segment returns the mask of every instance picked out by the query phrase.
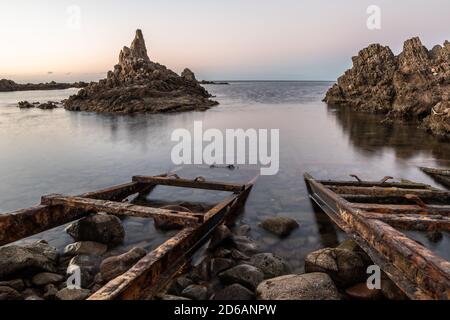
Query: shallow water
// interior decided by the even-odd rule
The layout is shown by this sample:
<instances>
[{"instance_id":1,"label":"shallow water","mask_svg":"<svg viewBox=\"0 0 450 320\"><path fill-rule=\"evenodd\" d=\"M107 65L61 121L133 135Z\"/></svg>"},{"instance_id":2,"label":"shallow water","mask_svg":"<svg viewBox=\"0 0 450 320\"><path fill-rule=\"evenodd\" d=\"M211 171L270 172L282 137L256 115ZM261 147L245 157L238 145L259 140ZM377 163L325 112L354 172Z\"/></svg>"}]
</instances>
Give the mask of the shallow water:
<instances>
[{"instance_id":1,"label":"shallow water","mask_svg":"<svg viewBox=\"0 0 450 320\"><path fill-rule=\"evenodd\" d=\"M315 211L308 197L302 174L307 171L317 178L347 179L351 173L365 179L378 179L387 175L438 185L419 170L417 166L450 166L450 145L412 126L397 125L388 128L379 124L380 116L355 113L347 110L328 108L321 100L331 82L241 82L228 85L206 86L221 104L205 112L192 112L179 114L122 116L71 112L62 109L48 110L20 110L14 106L20 100L38 101L61 100L74 93L76 89L39 92L0 93L0 213L38 204L41 195L51 193L77 194L128 181L136 174L153 175L173 169L170 157L171 148L170 135L174 129L184 127L192 130L194 120L202 120L205 128L280 128L280 170L276 176L260 176L247 202L239 223L249 223L252 228L252 235L261 245L263 250L270 250L290 261L296 271L302 271L304 255L318 248L335 245L344 237L319 209ZM127 223L127 244L144 243L150 250L171 234L155 231L150 221L129 221ZM266 217L275 214L291 216L299 221L302 226L285 239L281 240L259 228L258 223ZM203 175L232 180L245 173L241 170L213 170ZM201 192L191 193L180 190L171 199L198 197L198 201L216 201L219 196L210 197ZM417 239L448 258L448 234L439 244L430 244L425 236ZM54 244L61 246L70 239L54 231L49 237ZM166 191L156 189L153 197L167 197ZM197 174L196 170L184 170L184 176Z\"/></svg>"}]
</instances>

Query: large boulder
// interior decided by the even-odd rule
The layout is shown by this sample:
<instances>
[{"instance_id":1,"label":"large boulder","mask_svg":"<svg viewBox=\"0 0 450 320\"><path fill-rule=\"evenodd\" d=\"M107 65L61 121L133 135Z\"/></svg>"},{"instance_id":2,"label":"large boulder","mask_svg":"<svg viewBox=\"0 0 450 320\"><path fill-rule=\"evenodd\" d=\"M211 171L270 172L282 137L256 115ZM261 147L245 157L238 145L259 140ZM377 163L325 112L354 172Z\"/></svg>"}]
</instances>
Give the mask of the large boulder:
<instances>
[{"instance_id":1,"label":"large boulder","mask_svg":"<svg viewBox=\"0 0 450 320\"><path fill-rule=\"evenodd\" d=\"M310 273L300 275L296 274L286 275L280 277L269 279L264 281L257 287L256 292L257 299L262 300L340 300L340 295L335 286L331 278L326 273Z\"/></svg>"},{"instance_id":2,"label":"large boulder","mask_svg":"<svg viewBox=\"0 0 450 320\"><path fill-rule=\"evenodd\" d=\"M314 272L328 273L338 286L343 287L347 287L359 282L363 282L367 277L366 271L367 269L367 265L361 255L352 251L340 248L325 248L313 252L307 255L305 259L305 272L311 273Z\"/></svg>"},{"instance_id":3,"label":"large boulder","mask_svg":"<svg viewBox=\"0 0 450 320\"><path fill-rule=\"evenodd\" d=\"M272 278L276 277L290 273L290 267L288 263L283 259L271 253L261 253L252 256L249 263L254 266L261 270L264 274L265 278Z\"/></svg>"},{"instance_id":4,"label":"large boulder","mask_svg":"<svg viewBox=\"0 0 450 320\"><path fill-rule=\"evenodd\" d=\"M106 259L101 263L100 268L100 272L102 281L108 281L122 274L127 271L142 258L146 255L146 251L142 248L136 247L125 253L117 256L110 257Z\"/></svg>"},{"instance_id":5,"label":"large boulder","mask_svg":"<svg viewBox=\"0 0 450 320\"><path fill-rule=\"evenodd\" d=\"M208 291L206 287L202 285L192 284L185 288L182 292L182 296L186 297L193 300L206 300L208 296Z\"/></svg>"},{"instance_id":6,"label":"large boulder","mask_svg":"<svg viewBox=\"0 0 450 320\"><path fill-rule=\"evenodd\" d=\"M123 242L125 235L124 229L119 218L115 216L102 213L94 214L81 219L69 225L66 229L67 233L73 237L77 241L90 241L99 242L111 246L117 245Z\"/></svg>"},{"instance_id":7,"label":"large boulder","mask_svg":"<svg viewBox=\"0 0 450 320\"><path fill-rule=\"evenodd\" d=\"M241 285L236 283L228 286L220 290L215 294L213 299L216 300L253 300L254 298L254 293L245 287Z\"/></svg>"},{"instance_id":8,"label":"large boulder","mask_svg":"<svg viewBox=\"0 0 450 320\"><path fill-rule=\"evenodd\" d=\"M94 282L95 276L99 269L100 262L100 258L98 257L86 255L77 255L71 259L67 268L66 273L68 277L78 274L80 275L81 284L81 288L90 288Z\"/></svg>"},{"instance_id":9,"label":"large boulder","mask_svg":"<svg viewBox=\"0 0 450 320\"><path fill-rule=\"evenodd\" d=\"M61 300L84 300L90 296L90 290L86 289L74 289L64 288L62 289L56 293L56 299Z\"/></svg>"},{"instance_id":10,"label":"large boulder","mask_svg":"<svg viewBox=\"0 0 450 320\"><path fill-rule=\"evenodd\" d=\"M114 66L114 70L109 71L106 78L90 84L65 101L65 108L74 111L88 111L114 113L152 113L205 110L218 103L209 99L211 95L196 81L193 72L187 69L180 76L171 70L158 63L151 61L148 55L143 35L141 30L137 30L135 37L130 47L123 47L120 53L118 64Z\"/></svg>"},{"instance_id":11,"label":"large boulder","mask_svg":"<svg viewBox=\"0 0 450 320\"><path fill-rule=\"evenodd\" d=\"M293 230L299 227L299 225L294 219L287 217L279 216L275 216L266 219L261 222L260 226L264 229L268 231L281 237L285 237L289 235Z\"/></svg>"},{"instance_id":12,"label":"large boulder","mask_svg":"<svg viewBox=\"0 0 450 320\"><path fill-rule=\"evenodd\" d=\"M389 48L378 44L373 44L362 50L353 59L353 67L344 73L333 87L329 89L324 100L330 105L347 106L357 110L387 113L387 123L395 119L422 121L425 117L426 120L421 124L433 133L445 136L450 136L450 127L448 118L445 113L433 111L440 102L445 103L450 100L450 42L445 41L443 46L438 45L431 50L425 48L418 37L414 37L405 41L402 52L396 57Z\"/></svg>"},{"instance_id":13,"label":"large boulder","mask_svg":"<svg viewBox=\"0 0 450 320\"><path fill-rule=\"evenodd\" d=\"M8 279L19 274L33 274L41 271L56 272L57 268L58 254L56 249L43 242L36 242L36 243L24 245L23 246L15 245L0 247L0 280Z\"/></svg>"},{"instance_id":14,"label":"large boulder","mask_svg":"<svg viewBox=\"0 0 450 320\"><path fill-rule=\"evenodd\" d=\"M64 280L64 276L61 275L56 273L42 272L44 273L35 274L37 275L33 276L32 281L33 285L38 286L44 286L46 285L60 282Z\"/></svg>"},{"instance_id":15,"label":"large boulder","mask_svg":"<svg viewBox=\"0 0 450 320\"><path fill-rule=\"evenodd\" d=\"M234 267L223 272L219 274L219 278L225 283L229 284L238 283L245 286L253 291L264 278L264 275L262 271L255 267L247 264L242 264Z\"/></svg>"}]
</instances>

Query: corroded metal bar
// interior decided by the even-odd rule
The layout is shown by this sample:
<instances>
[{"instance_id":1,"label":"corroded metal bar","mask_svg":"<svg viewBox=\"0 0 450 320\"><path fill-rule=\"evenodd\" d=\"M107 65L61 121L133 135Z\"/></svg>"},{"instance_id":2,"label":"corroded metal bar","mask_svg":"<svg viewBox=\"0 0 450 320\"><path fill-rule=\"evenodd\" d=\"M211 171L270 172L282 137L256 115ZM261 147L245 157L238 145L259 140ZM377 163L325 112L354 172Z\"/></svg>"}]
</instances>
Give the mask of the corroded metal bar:
<instances>
[{"instance_id":1,"label":"corroded metal bar","mask_svg":"<svg viewBox=\"0 0 450 320\"><path fill-rule=\"evenodd\" d=\"M450 220L448 217L444 217L440 215L428 215L406 214L381 214L373 212L363 212L363 217L367 219L376 219L384 222L392 226L405 230L430 231L450 231Z\"/></svg>"},{"instance_id":2,"label":"corroded metal bar","mask_svg":"<svg viewBox=\"0 0 450 320\"><path fill-rule=\"evenodd\" d=\"M397 188L416 189L421 189L438 190L429 185L421 183L405 182L391 182L369 181L360 181L362 182L355 181L346 181L324 180L316 180L317 182L322 184L326 186L344 186L367 187L393 187Z\"/></svg>"},{"instance_id":3,"label":"corroded metal bar","mask_svg":"<svg viewBox=\"0 0 450 320\"><path fill-rule=\"evenodd\" d=\"M9 213L1 214L0 217L0 246L25 238L44 231L72 221L82 217L85 213L84 211L65 209L61 206L50 206L40 205L30 208L24 209Z\"/></svg>"},{"instance_id":4,"label":"corroded metal bar","mask_svg":"<svg viewBox=\"0 0 450 320\"><path fill-rule=\"evenodd\" d=\"M327 187L333 191L339 194L363 195L374 196L396 196L401 197L407 194L412 194L417 196L422 197L441 199L450 199L450 192L430 190L431 189L410 189L406 188L386 187L367 187L345 186L331 186L331 185Z\"/></svg>"},{"instance_id":5,"label":"corroded metal bar","mask_svg":"<svg viewBox=\"0 0 450 320\"><path fill-rule=\"evenodd\" d=\"M370 212L376 212L382 214L410 214L435 215L439 215L443 216L450 217L450 205L447 206L443 205L429 205L425 208L421 207L417 205L395 205L364 203L353 203L349 204L355 209L359 209Z\"/></svg>"},{"instance_id":6,"label":"corroded metal bar","mask_svg":"<svg viewBox=\"0 0 450 320\"><path fill-rule=\"evenodd\" d=\"M124 202L116 202L104 200L100 200L78 197L74 197L59 195L50 195L46 196L43 196L41 202L44 205L60 205L68 208L72 208L87 211L104 212L119 216L127 216L152 218L155 217L169 218L174 222L187 226L195 225L202 221L203 215L199 214L195 214L188 212L175 211L157 208L139 206Z\"/></svg>"},{"instance_id":7,"label":"corroded metal bar","mask_svg":"<svg viewBox=\"0 0 450 320\"><path fill-rule=\"evenodd\" d=\"M227 183L219 182L208 181L204 181L198 180L199 181L178 178L168 177L157 177L137 176L133 176L133 182L148 183L158 185L162 185L178 187L193 188L221 191L238 192L242 191L244 189L244 185Z\"/></svg>"},{"instance_id":8,"label":"corroded metal bar","mask_svg":"<svg viewBox=\"0 0 450 320\"><path fill-rule=\"evenodd\" d=\"M167 275L177 272L178 268L185 264L186 260L190 258L199 246L205 242L218 225L222 223L230 212L238 209L237 206L242 203L240 200L247 196L252 186L248 186L242 193L233 196L234 199L228 198L223 201L206 213L204 222L196 228L185 228L175 236L167 241L142 259L134 266L124 274L112 280L89 298L89 300L102 300L123 299L127 300L136 299L150 299L154 297L164 284L160 281L171 277Z\"/></svg>"},{"instance_id":9,"label":"corroded metal bar","mask_svg":"<svg viewBox=\"0 0 450 320\"><path fill-rule=\"evenodd\" d=\"M450 263L443 259L385 223L377 219L368 219L361 210L357 210L346 200L319 182L314 180L309 174L305 174L305 180L312 197L337 224L347 233L358 242L361 246L371 257L408 296L413 299L450 299Z\"/></svg>"},{"instance_id":10,"label":"corroded metal bar","mask_svg":"<svg viewBox=\"0 0 450 320\"><path fill-rule=\"evenodd\" d=\"M340 194L341 197L351 202L360 203L369 203L392 204L415 204L416 202L406 197L406 194L402 196L390 195L377 195L345 194ZM428 204L446 204L450 203L450 194L448 195L435 196L431 194L429 195L423 195L419 197L422 200Z\"/></svg>"},{"instance_id":11,"label":"corroded metal bar","mask_svg":"<svg viewBox=\"0 0 450 320\"><path fill-rule=\"evenodd\" d=\"M440 169L430 168L420 167L421 170L430 176L435 180L440 183L446 186L446 187L450 187L450 169Z\"/></svg>"}]
</instances>

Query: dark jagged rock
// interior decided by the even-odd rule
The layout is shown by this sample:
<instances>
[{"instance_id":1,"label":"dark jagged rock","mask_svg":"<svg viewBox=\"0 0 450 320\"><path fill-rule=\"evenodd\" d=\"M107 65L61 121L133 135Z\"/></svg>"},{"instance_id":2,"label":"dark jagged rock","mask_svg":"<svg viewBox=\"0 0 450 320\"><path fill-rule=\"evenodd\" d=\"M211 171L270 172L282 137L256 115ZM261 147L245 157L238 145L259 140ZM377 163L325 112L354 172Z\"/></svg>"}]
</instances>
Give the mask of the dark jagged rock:
<instances>
[{"instance_id":1,"label":"dark jagged rock","mask_svg":"<svg viewBox=\"0 0 450 320\"><path fill-rule=\"evenodd\" d=\"M218 103L209 99L211 95L196 81L193 73L187 68L181 77L164 66L152 61L148 57L144 39L141 31L137 29L135 38L130 48L124 46L119 56L119 63L115 66L113 71L109 71L106 78L96 83L92 83L65 101L65 108L74 111L85 111L123 113L153 113L174 112L196 110L205 110Z\"/></svg>"},{"instance_id":2,"label":"dark jagged rock","mask_svg":"<svg viewBox=\"0 0 450 320\"><path fill-rule=\"evenodd\" d=\"M387 114L387 119L391 121L396 119L420 121L425 128L435 134L450 137L450 112L449 108L450 94L450 42L446 41L443 46L435 46L431 51L424 47L419 38L415 37L404 42L403 52L396 57L389 48L377 44L373 44L359 52L358 56L352 58L353 62L353 67L345 72L333 87L329 89L324 100L330 105L338 105L347 106L360 111L381 112Z\"/></svg>"},{"instance_id":3,"label":"dark jagged rock","mask_svg":"<svg viewBox=\"0 0 450 320\"><path fill-rule=\"evenodd\" d=\"M0 79L0 92L24 91L45 90L55 90L73 88L82 88L87 86L88 84L84 82L66 83L58 83L53 81L48 83L44 83L34 84L30 83L24 84L19 84L11 80L5 79Z\"/></svg>"}]
</instances>

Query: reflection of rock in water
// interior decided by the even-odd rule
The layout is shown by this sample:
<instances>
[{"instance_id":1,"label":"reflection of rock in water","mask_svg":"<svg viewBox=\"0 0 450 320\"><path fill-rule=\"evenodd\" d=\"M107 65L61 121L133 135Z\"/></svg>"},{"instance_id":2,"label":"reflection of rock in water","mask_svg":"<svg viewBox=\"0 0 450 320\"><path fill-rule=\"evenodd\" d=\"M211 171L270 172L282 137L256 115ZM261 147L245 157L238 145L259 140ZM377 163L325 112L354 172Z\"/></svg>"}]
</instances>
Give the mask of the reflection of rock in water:
<instances>
[{"instance_id":1,"label":"reflection of rock in water","mask_svg":"<svg viewBox=\"0 0 450 320\"><path fill-rule=\"evenodd\" d=\"M396 123L389 126L379 124L383 116L366 113L356 112L349 108L341 107L337 109L329 106L329 110L336 111L329 113L335 116L345 133L349 136L350 140L357 150L365 154L370 155L383 149L391 149L395 152L396 156L402 159L408 159L417 156L418 152L425 152L438 159L449 159L450 155L450 144L428 134L425 130L419 129L414 125L400 124Z\"/></svg>"}]
</instances>

